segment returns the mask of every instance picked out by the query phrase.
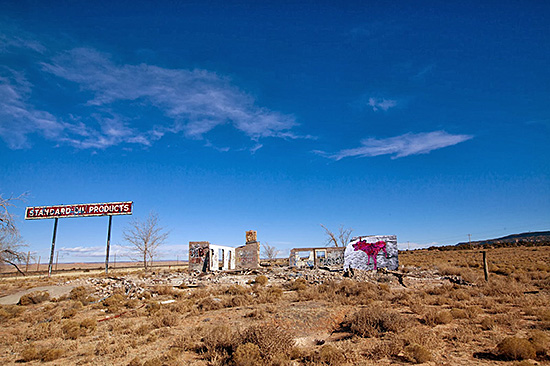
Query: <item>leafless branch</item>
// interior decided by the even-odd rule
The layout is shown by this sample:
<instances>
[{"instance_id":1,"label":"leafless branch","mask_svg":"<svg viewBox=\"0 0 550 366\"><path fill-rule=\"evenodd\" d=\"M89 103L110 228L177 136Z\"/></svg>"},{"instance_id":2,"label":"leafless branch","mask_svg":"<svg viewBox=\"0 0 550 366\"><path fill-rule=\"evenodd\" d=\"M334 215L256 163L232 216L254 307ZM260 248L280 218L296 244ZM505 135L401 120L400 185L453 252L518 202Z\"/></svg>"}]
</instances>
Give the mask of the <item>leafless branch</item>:
<instances>
[{"instance_id":1,"label":"leafless branch","mask_svg":"<svg viewBox=\"0 0 550 366\"><path fill-rule=\"evenodd\" d=\"M277 255L281 252L275 248L276 247L269 245L267 242L262 244L262 253L263 257L269 260L273 260L277 258Z\"/></svg>"},{"instance_id":2,"label":"leafless branch","mask_svg":"<svg viewBox=\"0 0 550 366\"><path fill-rule=\"evenodd\" d=\"M353 230L352 228L345 228L341 225L337 234L335 234L322 224L319 225L324 229L327 236L326 242L326 246L344 247L348 244L352 234Z\"/></svg>"},{"instance_id":3,"label":"leafless branch","mask_svg":"<svg viewBox=\"0 0 550 366\"><path fill-rule=\"evenodd\" d=\"M164 228L159 225L159 219L157 214L152 211L144 222L137 219L132 220L127 228L123 231L123 239L130 244L130 248L140 259L143 263L144 269L147 270L154 257L159 246L163 244L168 239L169 232L166 232Z\"/></svg>"}]
</instances>

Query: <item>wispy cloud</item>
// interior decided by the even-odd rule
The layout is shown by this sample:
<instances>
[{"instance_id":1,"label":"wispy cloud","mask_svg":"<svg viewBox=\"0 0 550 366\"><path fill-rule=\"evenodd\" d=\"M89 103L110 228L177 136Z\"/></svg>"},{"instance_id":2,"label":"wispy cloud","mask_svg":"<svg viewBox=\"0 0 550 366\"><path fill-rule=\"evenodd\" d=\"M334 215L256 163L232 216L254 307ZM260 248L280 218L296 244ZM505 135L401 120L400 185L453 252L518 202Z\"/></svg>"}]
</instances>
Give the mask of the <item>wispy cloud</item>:
<instances>
[{"instance_id":1,"label":"wispy cloud","mask_svg":"<svg viewBox=\"0 0 550 366\"><path fill-rule=\"evenodd\" d=\"M453 135L443 131L435 131L424 133L409 133L394 137L381 139L373 138L363 139L360 147L349 149L345 149L335 153L328 153L321 151L314 151L318 154L334 160L339 160L349 157L371 157L383 155L391 155L393 159L414 155L422 154L426 154L432 151L446 147L455 145L473 138L473 135Z\"/></svg>"},{"instance_id":2,"label":"wispy cloud","mask_svg":"<svg viewBox=\"0 0 550 366\"><path fill-rule=\"evenodd\" d=\"M0 74L0 137L6 142L9 147L14 149L28 147L28 142L26 136L31 133L39 133L48 138L54 138L60 136L65 127L50 113L36 109L27 103L32 85L19 73L13 70L3 69L3 75Z\"/></svg>"},{"instance_id":3,"label":"wispy cloud","mask_svg":"<svg viewBox=\"0 0 550 366\"><path fill-rule=\"evenodd\" d=\"M192 139L203 139L217 127L225 125L235 129L251 140L251 147L236 150L258 151L259 139L268 138L297 139L313 137L299 135L294 131L298 124L294 115L274 111L259 105L253 97L232 83L228 78L207 70L195 69L170 69L148 64L126 64L113 61L110 55L91 48L76 48L59 52L50 49L47 44L14 26L0 28L0 55L15 54L23 61L14 70L0 67L0 136L10 148L29 148L36 136L81 149L102 149L123 144L150 146L166 134L173 133ZM34 92L35 85L41 89L51 89L51 93L71 93L71 100L79 100L83 102L64 106L64 112L47 107L35 107L45 105ZM74 91L65 81L73 82ZM228 147L219 151L229 151Z\"/></svg>"},{"instance_id":4,"label":"wispy cloud","mask_svg":"<svg viewBox=\"0 0 550 366\"><path fill-rule=\"evenodd\" d=\"M138 65L116 64L105 54L91 48L78 48L63 53L42 64L44 70L61 78L77 83L81 89L92 92L94 97L86 102L89 107L107 107L114 108L113 104L120 101L135 102L152 105L173 121L169 126L156 126L157 133L182 132L189 138L200 138L219 126L228 124L255 140L266 137L299 138L291 129L297 125L294 117L257 106L253 98L232 84L229 80L214 73L204 70L167 69L152 65L142 64Z\"/></svg>"},{"instance_id":5,"label":"wispy cloud","mask_svg":"<svg viewBox=\"0 0 550 366\"><path fill-rule=\"evenodd\" d=\"M367 103L373 110L373 111L377 111L380 109L386 111L391 108L397 106L397 101L395 100L390 99L378 98L370 97Z\"/></svg>"}]
</instances>

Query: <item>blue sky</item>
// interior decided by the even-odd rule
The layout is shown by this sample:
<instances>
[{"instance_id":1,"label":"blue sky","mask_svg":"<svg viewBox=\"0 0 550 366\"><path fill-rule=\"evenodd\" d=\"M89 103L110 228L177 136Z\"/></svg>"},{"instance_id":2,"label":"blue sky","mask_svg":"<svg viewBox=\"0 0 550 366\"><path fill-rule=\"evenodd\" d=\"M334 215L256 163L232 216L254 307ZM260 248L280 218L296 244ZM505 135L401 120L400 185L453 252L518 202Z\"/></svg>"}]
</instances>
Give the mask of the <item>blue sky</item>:
<instances>
[{"instance_id":1,"label":"blue sky","mask_svg":"<svg viewBox=\"0 0 550 366\"><path fill-rule=\"evenodd\" d=\"M28 199L13 211L30 250L44 258L48 257L53 220L23 221L24 206L134 200L134 218L144 219L152 209L172 234L161 252L162 258L186 257L188 241L207 240L217 244L235 246L244 244L246 230L258 230L258 240L277 246L285 255L291 247L324 245L323 224L336 231L340 225L353 228L356 235L397 234L401 248L445 244L494 237L512 233L550 229L550 3L545 1L405 2L215 2L162 2L118 1L113 3L13 1L0 3L0 192L5 196L29 192ZM108 218L60 219L56 244L63 261L102 261ZM121 232L132 217L114 217L112 241L120 258L125 254Z\"/></svg>"}]
</instances>

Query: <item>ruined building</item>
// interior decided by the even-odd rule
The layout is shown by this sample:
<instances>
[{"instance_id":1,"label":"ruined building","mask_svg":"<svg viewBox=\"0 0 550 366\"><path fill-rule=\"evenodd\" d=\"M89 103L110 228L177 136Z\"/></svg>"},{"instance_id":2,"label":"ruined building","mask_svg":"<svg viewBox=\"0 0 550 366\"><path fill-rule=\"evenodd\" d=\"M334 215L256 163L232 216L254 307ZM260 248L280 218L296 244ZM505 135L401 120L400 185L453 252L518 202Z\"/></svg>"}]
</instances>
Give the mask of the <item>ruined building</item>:
<instances>
[{"instance_id":1,"label":"ruined building","mask_svg":"<svg viewBox=\"0 0 550 366\"><path fill-rule=\"evenodd\" d=\"M398 258L397 239L395 235L371 235L369 236L361 236L352 238L349 244L345 247L295 248L291 250L289 260L289 266L298 268L309 267L327 267L348 269L373 270L380 268L384 268L395 271L398 267Z\"/></svg>"},{"instance_id":2,"label":"ruined building","mask_svg":"<svg viewBox=\"0 0 550 366\"><path fill-rule=\"evenodd\" d=\"M224 270L245 269L252 269L260 267L260 242L258 242L256 237L257 233L251 230L246 232L246 241L245 245L236 248L211 244L207 241L193 241L189 242L189 270L203 272Z\"/></svg>"}]
</instances>

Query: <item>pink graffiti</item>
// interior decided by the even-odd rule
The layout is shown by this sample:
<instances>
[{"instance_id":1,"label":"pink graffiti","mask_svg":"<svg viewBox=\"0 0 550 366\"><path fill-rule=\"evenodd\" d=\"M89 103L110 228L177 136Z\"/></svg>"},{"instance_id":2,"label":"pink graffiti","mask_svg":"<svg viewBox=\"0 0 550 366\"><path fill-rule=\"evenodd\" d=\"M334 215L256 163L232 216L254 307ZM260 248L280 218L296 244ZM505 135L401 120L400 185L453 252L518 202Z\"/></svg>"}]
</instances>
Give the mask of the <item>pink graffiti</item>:
<instances>
[{"instance_id":1,"label":"pink graffiti","mask_svg":"<svg viewBox=\"0 0 550 366\"><path fill-rule=\"evenodd\" d=\"M368 255L368 260L367 264L371 264L370 263L371 256L373 258L374 266L374 270L378 269L377 268L377 256L381 249L387 258L386 242L380 241L373 243L368 243L360 237L358 241L352 245L355 251L360 250L364 252Z\"/></svg>"}]
</instances>

